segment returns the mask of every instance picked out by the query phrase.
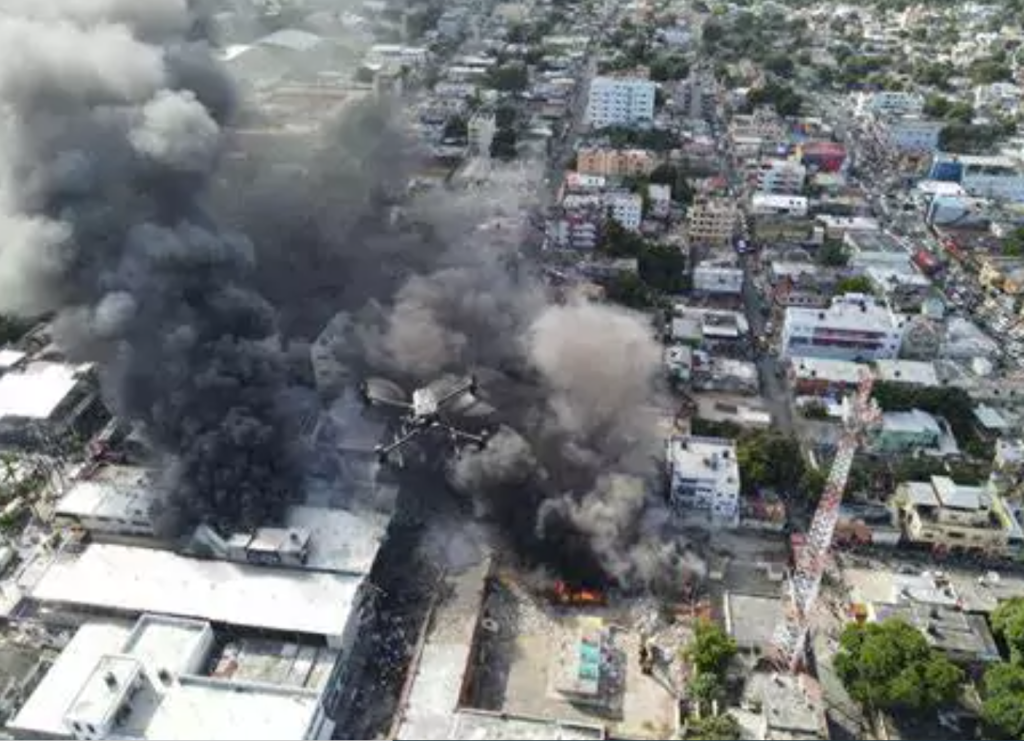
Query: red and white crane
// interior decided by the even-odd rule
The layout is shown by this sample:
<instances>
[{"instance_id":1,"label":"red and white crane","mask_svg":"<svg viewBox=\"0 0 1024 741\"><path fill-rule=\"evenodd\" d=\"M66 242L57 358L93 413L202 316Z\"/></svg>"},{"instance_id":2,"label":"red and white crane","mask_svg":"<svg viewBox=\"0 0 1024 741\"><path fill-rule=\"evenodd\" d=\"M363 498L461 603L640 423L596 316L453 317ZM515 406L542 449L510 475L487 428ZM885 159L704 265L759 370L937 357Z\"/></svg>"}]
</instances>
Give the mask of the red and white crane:
<instances>
[{"instance_id":1,"label":"red and white crane","mask_svg":"<svg viewBox=\"0 0 1024 741\"><path fill-rule=\"evenodd\" d=\"M845 419L845 427L839 443L829 476L804 544L795 554L795 566L791 577L789 602L782 621L776 628L769 655L780 668L796 671L803 659L810 619L819 593L823 573L826 567L842 500L853 461L864 434L880 417L880 411L871 397L874 379L872 374L866 371L862 376L850 410Z\"/></svg>"}]
</instances>

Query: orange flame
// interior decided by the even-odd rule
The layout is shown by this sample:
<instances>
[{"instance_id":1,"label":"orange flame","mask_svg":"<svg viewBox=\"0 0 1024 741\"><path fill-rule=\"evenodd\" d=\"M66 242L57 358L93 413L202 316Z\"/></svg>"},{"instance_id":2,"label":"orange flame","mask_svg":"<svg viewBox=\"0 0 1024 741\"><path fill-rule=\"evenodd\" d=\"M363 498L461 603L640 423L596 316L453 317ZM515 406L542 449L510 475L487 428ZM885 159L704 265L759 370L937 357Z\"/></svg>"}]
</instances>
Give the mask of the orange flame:
<instances>
[{"instance_id":1,"label":"orange flame","mask_svg":"<svg viewBox=\"0 0 1024 741\"><path fill-rule=\"evenodd\" d=\"M573 589L564 582L560 580L555 582L554 587L554 595L559 603L571 605L596 605L603 603L603 596L598 592L585 589Z\"/></svg>"}]
</instances>

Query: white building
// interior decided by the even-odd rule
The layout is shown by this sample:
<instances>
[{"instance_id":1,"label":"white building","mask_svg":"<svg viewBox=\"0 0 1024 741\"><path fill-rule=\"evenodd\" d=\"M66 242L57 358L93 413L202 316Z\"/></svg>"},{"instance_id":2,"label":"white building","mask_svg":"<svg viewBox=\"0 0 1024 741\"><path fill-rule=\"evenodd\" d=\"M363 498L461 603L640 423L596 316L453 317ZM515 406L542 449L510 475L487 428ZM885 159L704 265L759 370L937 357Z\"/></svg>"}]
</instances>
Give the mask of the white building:
<instances>
[{"instance_id":1,"label":"white building","mask_svg":"<svg viewBox=\"0 0 1024 741\"><path fill-rule=\"evenodd\" d=\"M896 117L879 117L875 125L875 132L883 146L890 147L900 152L913 153L929 153L937 150L939 142L939 134L946 124L941 121L931 120L915 116L900 116Z\"/></svg>"},{"instance_id":2,"label":"white building","mask_svg":"<svg viewBox=\"0 0 1024 741\"><path fill-rule=\"evenodd\" d=\"M648 184L647 191L651 216L658 218L664 218L668 216L671 209L671 185L657 184Z\"/></svg>"},{"instance_id":3,"label":"white building","mask_svg":"<svg viewBox=\"0 0 1024 741\"><path fill-rule=\"evenodd\" d=\"M706 260L699 263L693 271L693 289L698 292L737 295L742 294L743 278L743 270L731 259L725 260Z\"/></svg>"},{"instance_id":4,"label":"white building","mask_svg":"<svg viewBox=\"0 0 1024 741\"><path fill-rule=\"evenodd\" d=\"M940 153L934 157L932 165L932 176L940 179L958 182L968 194L975 197L1000 199L1016 202L1024 202L1024 175L1019 164L1013 159L1003 156L980 156Z\"/></svg>"},{"instance_id":5,"label":"white building","mask_svg":"<svg viewBox=\"0 0 1024 741\"><path fill-rule=\"evenodd\" d=\"M320 645L291 643L267 638L251 639L225 636L226 642L219 642L210 622L146 614L133 625L91 622L81 626L8 726L16 737L97 740L110 739L330 739L334 725L329 716L340 688L339 651Z\"/></svg>"},{"instance_id":6,"label":"white building","mask_svg":"<svg viewBox=\"0 0 1024 741\"><path fill-rule=\"evenodd\" d=\"M989 110L1011 115L1016 114L1020 107L1022 98L1022 92L1020 87L1014 84L1006 82L996 82L990 84L977 86L974 91L974 108L980 111Z\"/></svg>"},{"instance_id":7,"label":"white building","mask_svg":"<svg viewBox=\"0 0 1024 741\"><path fill-rule=\"evenodd\" d=\"M924 104L924 98L920 94L900 91L874 91L860 94L857 104L858 112L862 114L913 115L921 114Z\"/></svg>"},{"instance_id":8,"label":"white building","mask_svg":"<svg viewBox=\"0 0 1024 741\"><path fill-rule=\"evenodd\" d=\"M761 165L757 173L757 190L762 193L777 194L799 194L802 190L806 179L807 171L806 167L799 162L787 160L772 160Z\"/></svg>"},{"instance_id":9,"label":"white building","mask_svg":"<svg viewBox=\"0 0 1024 741\"><path fill-rule=\"evenodd\" d=\"M95 534L129 535L150 537L154 535L153 506L159 499L148 469L128 466L103 466L90 474L73 482L54 508L53 517L59 523L77 524Z\"/></svg>"},{"instance_id":10,"label":"white building","mask_svg":"<svg viewBox=\"0 0 1024 741\"><path fill-rule=\"evenodd\" d=\"M612 218L628 231L639 231L643 214L643 198L638 194L627 193L625 194L610 194L605 197L605 206L609 211Z\"/></svg>"},{"instance_id":11,"label":"white building","mask_svg":"<svg viewBox=\"0 0 1024 741\"><path fill-rule=\"evenodd\" d=\"M668 442L668 459L670 470L670 501L680 514L686 516L688 510L704 510L709 512L713 518L727 524L737 525L739 518L740 473L736 457L736 447L732 440L691 436L671 438Z\"/></svg>"},{"instance_id":12,"label":"white building","mask_svg":"<svg viewBox=\"0 0 1024 741\"><path fill-rule=\"evenodd\" d=\"M782 357L801 356L844 359L859 361L896 358L899 352L906 322L905 317L876 302L872 297L859 294L848 294L833 298L830 308L818 309L791 307L786 309L782 333Z\"/></svg>"},{"instance_id":13,"label":"white building","mask_svg":"<svg viewBox=\"0 0 1024 741\"><path fill-rule=\"evenodd\" d=\"M648 80L628 78L595 77L590 84L586 116L587 123L594 128L598 129L616 125L631 125L653 121L656 84Z\"/></svg>"},{"instance_id":14,"label":"white building","mask_svg":"<svg viewBox=\"0 0 1024 741\"><path fill-rule=\"evenodd\" d=\"M100 398L91 365L76 365L47 361L35 361L7 370L0 375L0 441L7 445L33 449L46 449L75 434L86 436L102 427L109 417Z\"/></svg>"},{"instance_id":15,"label":"white building","mask_svg":"<svg viewBox=\"0 0 1024 741\"><path fill-rule=\"evenodd\" d=\"M754 193L751 198L751 214L765 216L774 215L781 216L804 217L808 214L808 199L802 196L765 193Z\"/></svg>"}]
</instances>

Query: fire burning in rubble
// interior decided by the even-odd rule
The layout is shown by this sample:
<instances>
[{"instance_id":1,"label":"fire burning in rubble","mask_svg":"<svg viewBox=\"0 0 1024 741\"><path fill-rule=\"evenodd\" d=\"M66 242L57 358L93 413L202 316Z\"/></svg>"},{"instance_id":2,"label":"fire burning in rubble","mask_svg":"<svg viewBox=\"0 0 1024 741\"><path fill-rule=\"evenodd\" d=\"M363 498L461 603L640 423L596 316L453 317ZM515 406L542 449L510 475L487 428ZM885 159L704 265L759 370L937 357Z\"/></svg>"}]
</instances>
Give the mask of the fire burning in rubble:
<instances>
[{"instance_id":1,"label":"fire burning in rubble","mask_svg":"<svg viewBox=\"0 0 1024 741\"><path fill-rule=\"evenodd\" d=\"M605 604L605 598L603 594L597 591L580 588L577 589L570 586L564 581L558 580L554 582L553 592L555 601L560 604L574 606L595 605L601 605Z\"/></svg>"}]
</instances>

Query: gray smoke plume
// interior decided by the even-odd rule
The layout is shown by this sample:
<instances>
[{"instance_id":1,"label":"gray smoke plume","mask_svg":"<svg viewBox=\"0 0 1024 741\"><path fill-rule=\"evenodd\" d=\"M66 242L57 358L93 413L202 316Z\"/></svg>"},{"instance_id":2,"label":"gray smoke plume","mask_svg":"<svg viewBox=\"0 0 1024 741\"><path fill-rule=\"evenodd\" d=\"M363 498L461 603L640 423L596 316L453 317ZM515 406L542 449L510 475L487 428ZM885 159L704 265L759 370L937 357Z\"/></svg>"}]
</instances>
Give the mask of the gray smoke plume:
<instances>
[{"instance_id":1,"label":"gray smoke plume","mask_svg":"<svg viewBox=\"0 0 1024 741\"><path fill-rule=\"evenodd\" d=\"M179 526L202 519L224 525L253 525L275 517L297 486L297 470L289 444L292 424L282 397L284 381L273 308L252 289L254 251L247 239L221 231L205 209L206 186L217 163L221 126L233 103L230 88L195 33L199 20L184 0L0 0L0 285L0 310L26 313L57 312L57 333L74 359L100 361L114 411L142 425L155 447L168 456L167 480L173 518Z\"/></svg>"},{"instance_id":2,"label":"gray smoke plume","mask_svg":"<svg viewBox=\"0 0 1024 741\"><path fill-rule=\"evenodd\" d=\"M338 352L352 352L372 368L415 383L427 383L444 373L460 373L474 367L493 370L478 376L506 421L482 451L464 450L450 465L450 478L456 488L472 494L478 513L496 521L513 541L526 549L548 554L556 569L572 570L580 559L592 559L603 574L628 587L679 584L684 573L701 567L672 529L661 491L663 441L659 432L660 370L661 350L647 318L624 309L582 302L554 303L537 277L516 268L519 247L531 226L523 220L540 185L533 170L497 170L487 183L461 191L442 191L412 204L411 217L427 222L444 243L435 268L410 277L386 304L376 304L347 324L352 328ZM513 382L504 370L529 377L528 382Z\"/></svg>"}]
</instances>

